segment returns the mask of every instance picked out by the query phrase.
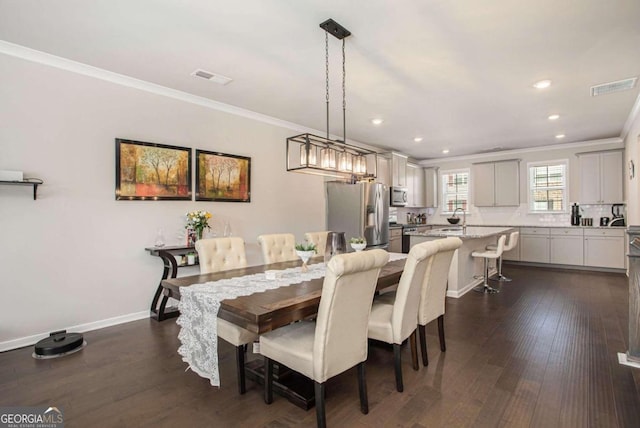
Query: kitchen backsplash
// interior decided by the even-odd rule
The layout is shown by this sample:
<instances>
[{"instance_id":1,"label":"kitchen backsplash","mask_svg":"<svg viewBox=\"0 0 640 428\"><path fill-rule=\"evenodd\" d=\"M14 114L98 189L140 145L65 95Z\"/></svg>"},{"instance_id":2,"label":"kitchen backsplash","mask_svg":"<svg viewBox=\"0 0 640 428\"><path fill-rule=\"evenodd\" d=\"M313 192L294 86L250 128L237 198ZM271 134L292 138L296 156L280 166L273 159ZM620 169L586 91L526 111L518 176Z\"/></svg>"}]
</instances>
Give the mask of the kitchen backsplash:
<instances>
[{"instance_id":1,"label":"kitchen backsplash","mask_svg":"<svg viewBox=\"0 0 640 428\"><path fill-rule=\"evenodd\" d=\"M524 203L517 207L478 207L472 206L467 216L467 223L475 225L512 225L535 226L539 225L560 226L571 226L570 213L562 214L529 214L528 209L528 204ZM398 223L407 223L407 214L427 214L427 224L441 224L446 223L446 219L451 214L440 214L440 210L429 208L391 208L389 212L396 215ZM580 205L582 217L588 217L593 218L593 225L598 226L600 217L607 217L612 218L611 205Z\"/></svg>"}]
</instances>

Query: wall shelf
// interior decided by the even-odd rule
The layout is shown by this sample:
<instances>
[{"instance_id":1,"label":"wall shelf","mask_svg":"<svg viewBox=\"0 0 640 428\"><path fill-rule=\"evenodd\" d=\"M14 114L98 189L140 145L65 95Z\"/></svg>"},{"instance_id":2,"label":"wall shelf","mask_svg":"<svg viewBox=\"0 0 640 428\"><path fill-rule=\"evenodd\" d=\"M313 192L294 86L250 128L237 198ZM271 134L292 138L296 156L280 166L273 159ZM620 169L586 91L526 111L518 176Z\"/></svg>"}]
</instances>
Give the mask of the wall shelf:
<instances>
[{"instance_id":1,"label":"wall shelf","mask_svg":"<svg viewBox=\"0 0 640 428\"><path fill-rule=\"evenodd\" d=\"M38 185L43 184L43 181L39 180L40 181L0 181L0 185L22 185L33 186L33 199L36 200L37 196L37 189Z\"/></svg>"}]
</instances>

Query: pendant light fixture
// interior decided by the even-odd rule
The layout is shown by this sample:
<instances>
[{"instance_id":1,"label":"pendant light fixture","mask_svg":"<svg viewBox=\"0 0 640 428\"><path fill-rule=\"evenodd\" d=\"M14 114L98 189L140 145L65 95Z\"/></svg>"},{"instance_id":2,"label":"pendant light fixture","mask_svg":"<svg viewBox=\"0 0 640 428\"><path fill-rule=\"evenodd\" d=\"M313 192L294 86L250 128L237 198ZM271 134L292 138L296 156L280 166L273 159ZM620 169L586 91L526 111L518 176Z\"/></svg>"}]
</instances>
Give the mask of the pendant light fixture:
<instances>
[{"instance_id":1,"label":"pendant light fixture","mask_svg":"<svg viewBox=\"0 0 640 428\"><path fill-rule=\"evenodd\" d=\"M326 138L307 133L287 138L287 171L291 171L349 179L375 178L376 174L377 160L376 152L355 146L346 143L346 68L345 39L352 34L331 18L319 25L325 32L325 64L326 86L325 98L326 108ZM329 34L342 41L342 86L343 140L334 140L330 139L329 114Z\"/></svg>"}]
</instances>

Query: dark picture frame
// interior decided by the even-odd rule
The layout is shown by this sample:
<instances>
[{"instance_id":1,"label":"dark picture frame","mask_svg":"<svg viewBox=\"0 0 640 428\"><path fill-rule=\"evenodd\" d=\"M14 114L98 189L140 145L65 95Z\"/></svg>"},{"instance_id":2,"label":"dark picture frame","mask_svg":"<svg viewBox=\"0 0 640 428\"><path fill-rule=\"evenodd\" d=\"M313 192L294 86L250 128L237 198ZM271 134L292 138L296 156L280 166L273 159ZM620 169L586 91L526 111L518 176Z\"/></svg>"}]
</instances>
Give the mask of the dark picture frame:
<instances>
[{"instance_id":1,"label":"dark picture frame","mask_svg":"<svg viewBox=\"0 0 640 428\"><path fill-rule=\"evenodd\" d=\"M116 177L115 192L116 200L192 200L192 149L190 148L116 138Z\"/></svg>"},{"instance_id":2,"label":"dark picture frame","mask_svg":"<svg viewBox=\"0 0 640 428\"><path fill-rule=\"evenodd\" d=\"M196 201L243 202L250 202L251 191L250 187L251 169L251 158L242 156L196 149Z\"/></svg>"}]
</instances>

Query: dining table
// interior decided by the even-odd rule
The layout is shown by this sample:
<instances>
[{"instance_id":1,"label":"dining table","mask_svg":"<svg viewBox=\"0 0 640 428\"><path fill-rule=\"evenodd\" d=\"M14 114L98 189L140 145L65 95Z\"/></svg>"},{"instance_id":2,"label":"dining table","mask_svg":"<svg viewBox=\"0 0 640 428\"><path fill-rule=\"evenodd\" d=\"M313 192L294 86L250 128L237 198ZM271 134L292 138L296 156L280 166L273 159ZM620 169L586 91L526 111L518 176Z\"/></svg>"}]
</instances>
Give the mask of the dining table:
<instances>
[{"instance_id":1,"label":"dining table","mask_svg":"<svg viewBox=\"0 0 640 428\"><path fill-rule=\"evenodd\" d=\"M255 333L262 334L295 322L313 318L317 313L320 301L324 277L319 277L280 287L220 301L217 317ZM195 285L223 283L232 278L250 277L270 271L278 271L294 270L303 266L300 260L246 267L204 274L165 279L161 282L164 296L180 300L187 287L191 287ZM310 409L314 404L312 383L308 382L305 377L283 367L280 375L276 375L274 391L285 397L301 408ZM405 265L406 254L390 253L390 261L381 269L375 290L382 290L398 283ZM262 359L255 359L245 364L246 377L259 383L263 383ZM311 258L308 264L323 263L323 257Z\"/></svg>"}]
</instances>

